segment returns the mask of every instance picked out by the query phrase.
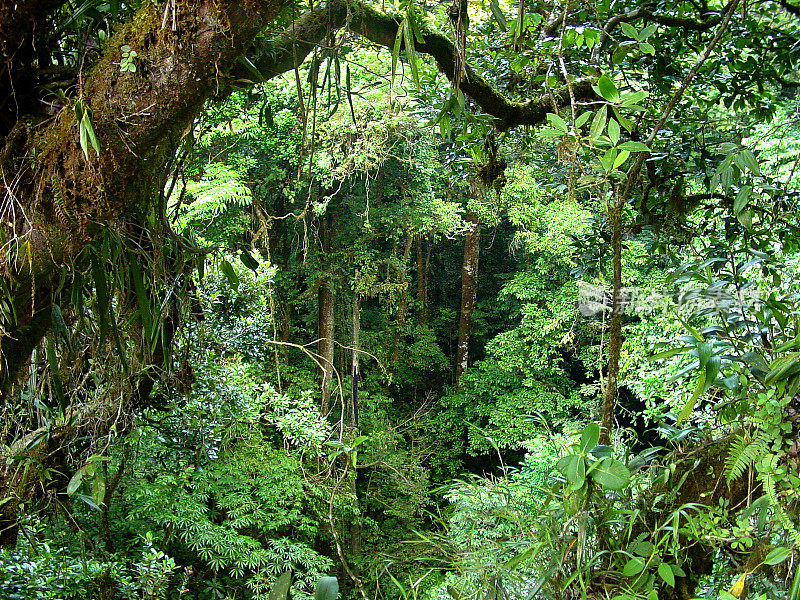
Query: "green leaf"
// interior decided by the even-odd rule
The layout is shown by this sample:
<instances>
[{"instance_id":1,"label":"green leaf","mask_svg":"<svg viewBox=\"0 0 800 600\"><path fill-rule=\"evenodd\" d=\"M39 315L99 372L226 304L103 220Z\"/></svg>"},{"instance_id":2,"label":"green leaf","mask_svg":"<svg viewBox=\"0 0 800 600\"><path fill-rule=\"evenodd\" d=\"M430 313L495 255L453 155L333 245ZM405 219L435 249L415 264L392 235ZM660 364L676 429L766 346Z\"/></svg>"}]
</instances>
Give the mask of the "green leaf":
<instances>
[{"instance_id":1,"label":"green leaf","mask_svg":"<svg viewBox=\"0 0 800 600\"><path fill-rule=\"evenodd\" d=\"M738 215L744 208L750 198L752 190L752 186L743 186L739 191L735 199L733 208L734 214Z\"/></svg>"},{"instance_id":2,"label":"green leaf","mask_svg":"<svg viewBox=\"0 0 800 600\"><path fill-rule=\"evenodd\" d=\"M582 454L586 454L597 445L600 435L600 427L596 422L587 424L582 433L580 442L579 451Z\"/></svg>"},{"instance_id":3,"label":"green leaf","mask_svg":"<svg viewBox=\"0 0 800 600\"><path fill-rule=\"evenodd\" d=\"M631 153L627 150L622 150L618 155L613 164L614 169L618 168L627 160Z\"/></svg>"},{"instance_id":4,"label":"green leaf","mask_svg":"<svg viewBox=\"0 0 800 600\"><path fill-rule=\"evenodd\" d=\"M600 110L598 110L593 119L589 134L590 140L594 141L602 134L605 129L607 121L607 107L603 106Z\"/></svg>"},{"instance_id":5,"label":"green leaf","mask_svg":"<svg viewBox=\"0 0 800 600\"><path fill-rule=\"evenodd\" d=\"M288 570L279 576L269 593L269 600L287 600L289 589L291 585L292 577L291 570Z\"/></svg>"},{"instance_id":6,"label":"green leaf","mask_svg":"<svg viewBox=\"0 0 800 600\"><path fill-rule=\"evenodd\" d=\"M617 147L621 150L626 150L632 152L650 152L650 148L645 144L641 142L633 141L625 141Z\"/></svg>"},{"instance_id":7,"label":"green leaf","mask_svg":"<svg viewBox=\"0 0 800 600\"><path fill-rule=\"evenodd\" d=\"M80 123L81 131L81 136L85 135L87 140L98 155L99 155L99 143L95 134L91 118L92 116L92 110L87 108L84 112ZM80 143L88 160L88 148L85 146L83 141Z\"/></svg>"},{"instance_id":8,"label":"green leaf","mask_svg":"<svg viewBox=\"0 0 800 600\"><path fill-rule=\"evenodd\" d=\"M223 259L220 264L220 270L226 278L230 286L234 288L238 288L239 282L239 278L237 274L232 266L228 261Z\"/></svg>"},{"instance_id":9,"label":"green leaf","mask_svg":"<svg viewBox=\"0 0 800 600\"><path fill-rule=\"evenodd\" d=\"M645 561L640 557L632 557L626 564L623 568L623 574L627 577L631 577L637 575L643 571L645 567Z\"/></svg>"},{"instance_id":10,"label":"green leaf","mask_svg":"<svg viewBox=\"0 0 800 600\"><path fill-rule=\"evenodd\" d=\"M576 130L583 126L593 114L592 111L585 111L578 116L575 120L575 128Z\"/></svg>"},{"instance_id":11,"label":"green leaf","mask_svg":"<svg viewBox=\"0 0 800 600\"><path fill-rule=\"evenodd\" d=\"M647 42L642 41L640 42L639 43L639 47L641 51L648 54L655 55L655 48L651 44Z\"/></svg>"},{"instance_id":12,"label":"green leaf","mask_svg":"<svg viewBox=\"0 0 800 600\"><path fill-rule=\"evenodd\" d=\"M85 473L84 468L81 468L73 475L68 484L66 491L68 496L72 497L80 487Z\"/></svg>"},{"instance_id":13,"label":"green leaf","mask_svg":"<svg viewBox=\"0 0 800 600\"><path fill-rule=\"evenodd\" d=\"M621 22L620 26L623 32L629 37L635 40L639 41L639 33L635 27L625 22Z\"/></svg>"},{"instance_id":14,"label":"green leaf","mask_svg":"<svg viewBox=\"0 0 800 600\"><path fill-rule=\"evenodd\" d=\"M598 462L591 475L594 480L602 486L611 490L621 490L627 487L630 483L630 472L624 463L619 460L611 458L604 458Z\"/></svg>"},{"instance_id":15,"label":"green leaf","mask_svg":"<svg viewBox=\"0 0 800 600\"><path fill-rule=\"evenodd\" d=\"M662 580L670 586L673 587L675 586L675 577L673 572L669 564L663 562L658 565L658 573Z\"/></svg>"},{"instance_id":16,"label":"green leaf","mask_svg":"<svg viewBox=\"0 0 800 600\"><path fill-rule=\"evenodd\" d=\"M640 91L627 94L622 98L621 104L626 107L636 104L647 97L647 92L643 91Z\"/></svg>"},{"instance_id":17,"label":"green leaf","mask_svg":"<svg viewBox=\"0 0 800 600\"><path fill-rule=\"evenodd\" d=\"M618 153L616 148L611 148L601 157L599 157L601 164L606 172L613 170L613 165Z\"/></svg>"},{"instance_id":18,"label":"green leaf","mask_svg":"<svg viewBox=\"0 0 800 600\"><path fill-rule=\"evenodd\" d=\"M567 489L572 491L580 489L584 485L586 476L586 464L582 455L573 455L567 466L566 470L564 474L568 484Z\"/></svg>"},{"instance_id":19,"label":"green leaf","mask_svg":"<svg viewBox=\"0 0 800 600\"><path fill-rule=\"evenodd\" d=\"M244 266L256 272L259 266L259 262L244 248L241 253L240 258Z\"/></svg>"},{"instance_id":20,"label":"green leaf","mask_svg":"<svg viewBox=\"0 0 800 600\"><path fill-rule=\"evenodd\" d=\"M639 32L639 40L644 40L650 37L657 29L658 25L655 23L651 23Z\"/></svg>"},{"instance_id":21,"label":"green leaf","mask_svg":"<svg viewBox=\"0 0 800 600\"><path fill-rule=\"evenodd\" d=\"M702 393L707 389L706 380L706 372L702 371L696 385L694 393L692 395L680 412L678 416L677 424L680 424L689 418L694 410L696 402Z\"/></svg>"},{"instance_id":22,"label":"green leaf","mask_svg":"<svg viewBox=\"0 0 800 600\"><path fill-rule=\"evenodd\" d=\"M610 138L613 145L617 144L620 138L620 134L621 130L618 122L612 118L608 120L608 133Z\"/></svg>"},{"instance_id":23,"label":"green leaf","mask_svg":"<svg viewBox=\"0 0 800 600\"><path fill-rule=\"evenodd\" d=\"M744 147L738 156L741 157L741 161L745 167L751 171L755 175L759 175L761 174L759 165L757 160L752 151Z\"/></svg>"},{"instance_id":24,"label":"green leaf","mask_svg":"<svg viewBox=\"0 0 800 600\"><path fill-rule=\"evenodd\" d=\"M610 78L604 75L598 81L598 89L601 96L607 101L611 103L617 103L620 99L620 93Z\"/></svg>"},{"instance_id":25,"label":"green leaf","mask_svg":"<svg viewBox=\"0 0 800 600\"><path fill-rule=\"evenodd\" d=\"M314 600L337 600L339 589L338 579L335 577L321 577L318 581L315 588L314 595Z\"/></svg>"},{"instance_id":26,"label":"green leaf","mask_svg":"<svg viewBox=\"0 0 800 600\"><path fill-rule=\"evenodd\" d=\"M556 129L564 133L568 133L568 126L564 119L557 115L553 113L547 113L546 117L551 126Z\"/></svg>"},{"instance_id":27,"label":"green leaf","mask_svg":"<svg viewBox=\"0 0 800 600\"><path fill-rule=\"evenodd\" d=\"M781 563L787 559L792 553L792 549L783 547L777 547L770 552L764 560L764 564L769 565L775 565Z\"/></svg>"}]
</instances>

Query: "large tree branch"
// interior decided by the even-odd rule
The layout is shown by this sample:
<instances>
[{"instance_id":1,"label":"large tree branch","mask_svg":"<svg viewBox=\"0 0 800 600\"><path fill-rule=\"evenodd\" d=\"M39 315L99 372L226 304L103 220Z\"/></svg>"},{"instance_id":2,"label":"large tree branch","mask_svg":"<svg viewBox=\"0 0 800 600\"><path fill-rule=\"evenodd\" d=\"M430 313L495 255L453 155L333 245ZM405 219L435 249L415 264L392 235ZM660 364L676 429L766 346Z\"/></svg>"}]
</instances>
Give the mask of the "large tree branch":
<instances>
[{"instance_id":1,"label":"large tree branch","mask_svg":"<svg viewBox=\"0 0 800 600\"><path fill-rule=\"evenodd\" d=\"M364 2L341 0L332 0L307 12L290 27L264 45L254 55L253 62L267 80L299 65L315 47L333 31L346 28L372 42L389 49L393 48L401 20L397 17L380 12ZM460 90L475 101L482 110L494 117L498 130L504 131L516 126L535 125L545 122L545 115L553 110L553 103L562 106L570 101L569 93L565 86L552 94L545 94L525 102L513 102L472 68L465 64L466 78L458 83ZM453 42L444 35L423 28L422 41L415 44L415 51L431 56L450 81L455 82L457 70L457 49ZM576 100L596 99L590 79L573 82L573 92Z\"/></svg>"},{"instance_id":2,"label":"large tree branch","mask_svg":"<svg viewBox=\"0 0 800 600\"><path fill-rule=\"evenodd\" d=\"M23 356L28 345L21 330L47 301L61 273L79 258L82 249L103 226L143 220L164 181L165 157L178 142L204 104L218 89L219 83L260 32L283 9L291 5L292 0L182 0L164 7L148 2L110 39L102 56L82 80L74 100L48 121L22 116L5 140L5 147L0 150L0 227L4 243L0 249L0 268L4 276L6 297L15 309L0 316L0 341L4 362L0 375L0 390L5 390L27 357ZM91 148L87 159L79 142L79 124L73 102L92 111L90 119L99 144L99 154ZM121 47L127 45L137 52L135 72L120 69ZM5 26L13 21L8 13L3 13Z\"/></svg>"}]
</instances>

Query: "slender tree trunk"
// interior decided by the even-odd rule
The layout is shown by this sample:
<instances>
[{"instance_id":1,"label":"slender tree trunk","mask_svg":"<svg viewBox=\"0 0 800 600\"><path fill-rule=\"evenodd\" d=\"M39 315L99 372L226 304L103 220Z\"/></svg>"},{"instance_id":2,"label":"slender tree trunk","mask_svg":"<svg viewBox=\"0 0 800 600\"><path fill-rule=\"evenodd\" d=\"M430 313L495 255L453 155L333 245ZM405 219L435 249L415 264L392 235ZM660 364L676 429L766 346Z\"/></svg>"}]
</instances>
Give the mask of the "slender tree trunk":
<instances>
[{"instance_id":1,"label":"slender tree trunk","mask_svg":"<svg viewBox=\"0 0 800 600\"><path fill-rule=\"evenodd\" d=\"M347 418L353 434L357 435L359 431L359 410L358 397L360 373L359 368L360 303L358 289L353 293L352 310L352 352L351 375L351 393ZM350 526L351 551L355 560L353 566L354 573L358 576L359 572L358 565L358 560L361 554L362 540L362 528L360 512L360 500L358 494L359 472L357 466L354 461L352 480L352 491L357 513Z\"/></svg>"},{"instance_id":2,"label":"slender tree trunk","mask_svg":"<svg viewBox=\"0 0 800 600\"><path fill-rule=\"evenodd\" d=\"M360 300L358 290L353 293L352 310L352 352L351 375L351 391L350 404L348 413L349 423L353 428L358 428L359 424L359 413L358 396L360 380L359 356L360 316Z\"/></svg>"},{"instance_id":3,"label":"slender tree trunk","mask_svg":"<svg viewBox=\"0 0 800 600\"><path fill-rule=\"evenodd\" d=\"M320 286L318 292L318 351L320 364L321 406L321 416L326 417L330 410L330 403L333 384L334 362L335 310L335 297L332 284L328 276ZM319 233L324 253L330 254L332 246L332 217L327 213L321 219Z\"/></svg>"},{"instance_id":4,"label":"slender tree trunk","mask_svg":"<svg viewBox=\"0 0 800 600\"><path fill-rule=\"evenodd\" d=\"M459 324L456 369L456 387L460 389L462 376L469 366L469 348L472 325L472 316L476 301L478 278L478 264L480 245L480 222L478 216L471 212L467 212L467 220L470 224L465 240L462 270L462 288L461 307Z\"/></svg>"},{"instance_id":5,"label":"slender tree trunk","mask_svg":"<svg viewBox=\"0 0 800 600\"><path fill-rule=\"evenodd\" d=\"M428 278L427 280L430 251L430 247L428 246L426 256L424 250L424 237L421 233L417 239L416 257L417 277L417 299L419 306L419 312L418 314L419 324L423 325L427 324L428 318Z\"/></svg>"},{"instance_id":6,"label":"slender tree trunk","mask_svg":"<svg viewBox=\"0 0 800 600\"><path fill-rule=\"evenodd\" d=\"M612 269L612 304L610 320L607 375L600 415L601 436L599 442L603 445L609 445L612 433L618 388L619 363L622 343L621 327L622 323L622 299L621 295L622 279L622 204L615 199L613 204L608 207L608 221L611 228Z\"/></svg>"},{"instance_id":7,"label":"slender tree trunk","mask_svg":"<svg viewBox=\"0 0 800 600\"><path fill-rule=\"evenodd\" d=\"M401 280L405 284L398 303L397 314L393 339L391 362L391 369L393 375L396 370L400 353L400 338L405 328L405 324L408 310L408 276L405 267L409 260L411 248L414 237L409 233L407 237L402 260L402 273Z\"/></svg>"}]
</instances>

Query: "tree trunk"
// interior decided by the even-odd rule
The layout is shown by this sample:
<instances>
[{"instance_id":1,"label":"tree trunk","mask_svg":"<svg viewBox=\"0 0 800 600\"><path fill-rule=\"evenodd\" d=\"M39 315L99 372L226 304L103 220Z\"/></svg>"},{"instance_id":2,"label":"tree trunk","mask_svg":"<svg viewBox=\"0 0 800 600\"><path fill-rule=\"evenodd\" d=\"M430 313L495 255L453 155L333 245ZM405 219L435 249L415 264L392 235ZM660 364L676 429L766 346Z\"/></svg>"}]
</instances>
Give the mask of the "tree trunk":
<instances>
[{"instance_id":1,"label":"tree trunk","mask_svg":"<svg viewBox=\"0 0 800 600\"><path fill-rule=\"evenodd\" d=\"M358 428L359 424L359 413L358 396L360 379L359 356L360 314L360 300L358 290L353 292L352 311L352 351L351 374L351 393L348 413L349 425L354 428Z\"/></svg>"},{"instance_id":2,"label":"tree trunk","mask_svg":"<svg viewBox=\"0 0 800 600\"><path fill-rule=\"evenodd\" d=\"M421 233L417 238L416 258L417 276L417 299L419 307L418 319L420 325L426 325L428 320L428 270L430 254L430 245L427 249L427 254L424 254L424 237Z\"/></svg>"},{"instance_id":3,"label":"tree trunk","mask_svg":"<svg viewBox=\"0 0 800 600\"><path fill-rule=\"evenodd\" d=\"M462 270L462 285L461 306L459 323L456 368L456 387L461 388L461 378L469 365L469 348L472 325L472 315L476 302L478 278L478 264L480 245L480 222L478 216L471 212L467 212L467 220L470 225L465 241Z\"/></svg>"},{"instance_id":4,"label":"tree trunk","mask_svg":"<svg viewBox=\"0 0 800 600\"><path fill-rule=\"evenodd\" d=\"M623 308L621 295L622 279L622 205L614 198L614 204L608 207L608 220L611 231L612 269L612 303L610 319L608 354L608 362L606 380L600 414L601 435L598 443L609 446L613 429L618 385L619 365L622 341L621 329Z\"/></svg>"},{"instance_id":5,"label":"tree trunk","mask_svg":"<svg viewBox=\"0 0 800 600\"><path fill-rule=\"evenodd\" d=\"M401 265L402 272L401 277L401 282L405 284L398 302L397 313L394 330L391 361L391 372L393 376L395 372L399 361L401 342L401 336L405 328L405 324L408 310L408 276L405 267L408 262L411 248L414 237L409 233L406 240Z\"/></svg>"},{"instance_id":6,"label":"tree trunk","mask_svg":"<svg viewBox=\"0 0 800 600\"><path fill-rule=\"evenodd\" d=\"M326 275L319 288L318 293L318 358L320 362L319 371L321 391L321 404L320 411L324 419L329 414L331 397L333 386L334 364L335 310L335 297L331 277ZM319 234L324 256L330 254L332 250L332 217L327 213L320 218Z\"/></svg>"}]
</instances>

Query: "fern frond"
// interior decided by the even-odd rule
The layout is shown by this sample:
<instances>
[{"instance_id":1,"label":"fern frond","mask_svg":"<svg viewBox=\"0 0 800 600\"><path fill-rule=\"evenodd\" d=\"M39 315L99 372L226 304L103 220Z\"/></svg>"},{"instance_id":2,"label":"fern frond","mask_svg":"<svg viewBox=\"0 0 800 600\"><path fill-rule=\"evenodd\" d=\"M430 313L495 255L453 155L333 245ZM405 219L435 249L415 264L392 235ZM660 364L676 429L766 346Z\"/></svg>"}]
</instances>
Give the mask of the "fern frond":
<instances>
[{"instance_id":1,"label":"fern frond","mask_svg":"<svg viewBox=\"0 0 800 600\"><path fill-rule=\"evenodd\" d=\"M766 497L770 506L778 520L788 534L795 548L800 548L800 531L781 505L776 489L776 482L773 473L778 461L778 457L774 455L765 459L765 465L759 469L759 480L761 483Z\"/></svg>"},{"instance_id":2,"label":"fern frond","mask_svg":"<svg viewBox=\"0 0 800 600\"><path fill-rule=\"evenodd\" d=\"M732 444L728 455L725 460L725 470L726 480L728 484L742 476L746 471L754 465L762 458L768 454L772 440L772 436L767 432L762 430L752 440L748 440L747 437L741 437Z\"/></svg>"}]
</instances>

